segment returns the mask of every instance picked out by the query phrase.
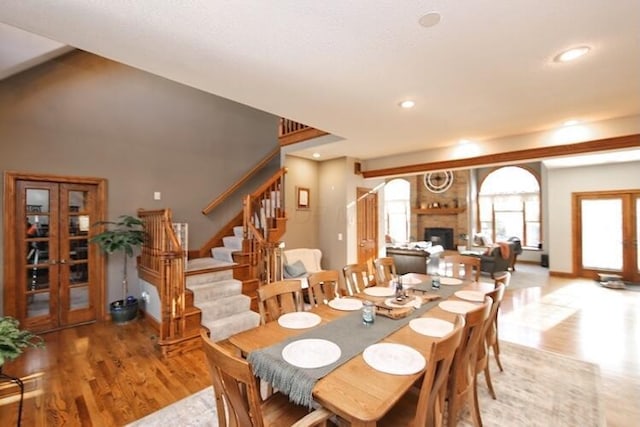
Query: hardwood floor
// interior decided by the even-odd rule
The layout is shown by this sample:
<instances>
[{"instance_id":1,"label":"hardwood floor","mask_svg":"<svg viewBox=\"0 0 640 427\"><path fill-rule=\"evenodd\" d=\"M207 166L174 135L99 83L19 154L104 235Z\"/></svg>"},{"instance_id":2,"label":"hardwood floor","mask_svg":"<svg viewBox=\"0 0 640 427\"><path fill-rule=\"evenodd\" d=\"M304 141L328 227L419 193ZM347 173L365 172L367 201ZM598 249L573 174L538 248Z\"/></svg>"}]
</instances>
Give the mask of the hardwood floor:
<instances>
[{"instance_id":1,"label":"hardwood floor","mask_svg":"<svg viewBox=\"0 0 640 427\"><path fill-rule=\"evenodd\" d=\"M156 341L155 333L143 320L125 325L101 323L45 334L46 348L42 350L30 350L18 360L5 366L4 371L16 375L45 371L45 393L42 404L38 409L33 398L25 402L22 426L121 426L128 423L210 385L209 375L201 351L195 351L170 359L163 359L154 345ZM636 425L640 414L640 292L618 291L601 288L592 281L584 279L573 280L546 276L540 267L519 263L514 274L541 271L538 276L545 286L507 291L502 307L500 322L500 338L506 340L596 363L601 367L603 403L609 427ZM0 426L15 426L17 405L0 407Z\"/></svg>"}]
</instances>

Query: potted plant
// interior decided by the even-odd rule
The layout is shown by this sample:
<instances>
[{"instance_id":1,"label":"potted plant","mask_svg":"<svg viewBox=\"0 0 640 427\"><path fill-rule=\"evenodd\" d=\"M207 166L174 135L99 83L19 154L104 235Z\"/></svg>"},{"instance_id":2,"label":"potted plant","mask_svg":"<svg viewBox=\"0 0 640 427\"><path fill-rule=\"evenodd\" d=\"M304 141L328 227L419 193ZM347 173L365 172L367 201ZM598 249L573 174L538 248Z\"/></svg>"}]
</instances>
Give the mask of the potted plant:
<instances>
[{"instance_id":1,"label":"potted plant","mask_svg":"<svg viewBox=\"0 0 640 427\"><path fill-rule=\"evenodd\" d=\"M133 257L135 249L141 246L144 242L145 234L143 227L143 223L139 218L128 215L121 215L117 221L101 221L94 224L94 226L106 226L105 230L91 238L90 242L97 244L104 253L111 254L118 252L122 252L123 260L123 276L122 283L123 299L115 301L110 304L110 309L112 320L117 323L127 322L137 317L138 311L138 301L135 297L128 295L128 287L127 264L128 258Z\"/></svg>"},{"instance_id":2,"label":"potted plant","mask_svg":"<svg viewBox=\"0 0 640 427\"><path fill-rule=\"evenodd\" d=\"M26 330L19 330L19 321L12 317L0 317L0 373L2 373L2 368L5 362L14 360L28 347L42 347L44 344L42 338Z\"/></svg>"}]
</instances>

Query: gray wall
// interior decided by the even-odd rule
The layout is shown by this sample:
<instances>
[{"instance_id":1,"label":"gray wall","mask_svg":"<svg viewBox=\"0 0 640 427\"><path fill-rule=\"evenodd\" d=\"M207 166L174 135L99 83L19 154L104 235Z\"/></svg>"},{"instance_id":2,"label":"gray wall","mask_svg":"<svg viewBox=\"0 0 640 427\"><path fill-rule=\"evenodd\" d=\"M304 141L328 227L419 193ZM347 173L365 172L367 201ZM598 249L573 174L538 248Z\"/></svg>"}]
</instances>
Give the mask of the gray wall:
<instances>
[{"instance_id":1,"label":"gray wall","mask_svg":"<svg viewBox=\"0 0 640 427\"><path fill-rule=\"evenodd\" d=\"M208 216L201 215L201 209L277 146L277 117L88 53L76 51L0 82L0 170L78 176L102 177L108 179L108 218L114 218L123 213L133 213L139 208L173 208L174 221L189 222L190 249L200 247L220 226L241 209L241 197L277 170L280 162L277 158L233 199ZM119 276L121 267L109 262L109 284L107 302L120 298ZM162 201L153 201L154 191L162 192ZM136 284L132 283L131 293L136 295Z\"/></svg>"},{"instance_id":2,"label":"gray wall","mask_svg":"<svg viewBox=\"0 0 640 427\"><path fill-rule=\"evenodd\" d=\"M319 248L318 237L318 213L322 208L319 203L320 199L318 180L318 162L289 155L285 159L284 166L288 169L285 178L285 202L287 221L287 230L283 238L286 248ZM297 191L298 187L308 188L310 197L308 209L297 209Z\"/></svg>"}]
</instances>

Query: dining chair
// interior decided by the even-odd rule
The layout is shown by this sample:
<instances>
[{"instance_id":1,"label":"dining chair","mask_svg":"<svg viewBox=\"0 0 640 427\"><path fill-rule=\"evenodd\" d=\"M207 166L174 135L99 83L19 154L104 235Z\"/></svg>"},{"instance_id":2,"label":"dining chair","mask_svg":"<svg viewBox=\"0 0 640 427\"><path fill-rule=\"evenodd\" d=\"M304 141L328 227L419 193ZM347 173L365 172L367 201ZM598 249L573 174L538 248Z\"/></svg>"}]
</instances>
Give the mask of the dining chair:
<instances>
[{"instance_id":1,"label":"dining chair","mask_svg":"<svg viewBox=\"0 0 640 427\"><path fill-rule=\"evenodd\" d=\"M499 334L498 331L498 318L500 310L500 302L497 309L493 327L495 332L493 337L491 339L490 346L493 350L494 358L495 358L500 371L504 371L500 358ZM494 276L494 286L497 287L503 283L505 291L509 287L512 272L505 271L504 272L496 273Z\"/></svg>"},{"instance_id":2,"label":"dining chair","mask_svg":"<svg viewBox=\"0 0 640 427\"><path fill-rule=\"evenodd\" d=\"M443 422L445 400L449 374L456 350L460 344L465 324L463 315L457 315L454 324L454 329L447 335L431 343L427 358L428 362L425 372L421 379L422 383L419 389L415 388L410 389L376 425L381 426L441 426Z\"/></svg>"},{"instance_id":3,"label":"dining chair","mask_svg":"<svg viewBox=\"0 0 640 427\"><path fill-rule=\"evenodd\" d=\"M343 273L345 281L346 293L350 296L352 296L363 291L367 287L371 285L369 278L368 270L365 265L355 264L350 264L343 267Z\"/></svg>"},{"instance_id":4,"label":"dining chair","mask_svg":"<svg viewBox=\"0 0 640 427\"><path fill-rule=\"evenodd\" d=\"M309 302L312 307L316 307L321 304L326 304L331 300L339 296L339 272L336 270L326 270L314 273L313 273L307 278L309 286L308 288Z\"/></svg>"},{"instance_id":5,"label":"dining chair","mask_svg":"<svg viewBox=\"0 0 640 427\"><path fill-rule=\"evenodd\" d=\"M447 394L447 426L452 427L456 426L460 414L465 402L469 405L469 409L474 426L481 427L482 423L479 410L479 406L474 394L475 372L478 350L484 338L484 325L490 313L492 301L486 296L484 302L475 309L465 314L465 326L463 331L460 345L456 351L450 373Z\"/></svg>"},{"instance_id":6,"label":"dining chair","mask_svg":"<svg viewBox=\"0 0 640 427\"><path fill-rule=\"evenodd\" d=\"M445 255L443 258L445 273L446 276L451 270L451 277L478 282L480 275L480 266L481 262L480 258L473 256L454 254L450 255Z\"/></svg>"},{"instance_id":7,"label":"dining chair","mask_svg":"<svg viewBox=\"0 0 640 427\"><path fill-rule=\"evenodd\" d=\"M261 324L276 320L283 314L298 311L304 311L304 304L302 296L302 289L300 280L284 280L269 283L261 286L257 289L258 299L258 306L261 319Z\"/></svg>"},{"instance_id":8,"label":"dining chair","mask_svg":"<svg viewBox=\"0 0 640 427\"><path fill-rule=\"evenodd\" d=\"M389 283L392 279L397 273L394 258L390 257L382 257L374 260L375 273L376 283L381 286L384 286Z\"/></svg>"},{"instance_id":9,"label":"dining chair","mask_svg":"<svg viewBox=\"0 0 640 427\"><path fill-rule=\"evenodd\" d=\"M480 343L476 365L476 379L474 388L475 398L477 401L477 376L484 371L485 380L491 396L496 400L496 394L493 387L490 374L489 363L490 348L495 348L494 344L496 340L496 332L495 325L497 322L497 314L504 295L505 288L504 284L500 283L491 291L486 293L485 296L491 298L492 302L489 316L485 322L485 332L483 341Z\"/></svg>"},{"instance_id":10,"label":"dining chair","mask_svg":"<svg viewBox=\"0 0 640 427\"><path fill-rule=\"evenodd\" d=\"M203 329L200 334L202 345L212 381L218 419L218 425L222 427L239 427L250 426L254 427L307 426L326 426L328 420L333 414L324 408L320 408L310 412L308 408L291 403L286 395L276 392L270 394L264 401L260 395L258 378L254 376L251 365L245 360L226 351L224 347L213 341L207 336L207 332Z\"/></svg>"}]
</instances>

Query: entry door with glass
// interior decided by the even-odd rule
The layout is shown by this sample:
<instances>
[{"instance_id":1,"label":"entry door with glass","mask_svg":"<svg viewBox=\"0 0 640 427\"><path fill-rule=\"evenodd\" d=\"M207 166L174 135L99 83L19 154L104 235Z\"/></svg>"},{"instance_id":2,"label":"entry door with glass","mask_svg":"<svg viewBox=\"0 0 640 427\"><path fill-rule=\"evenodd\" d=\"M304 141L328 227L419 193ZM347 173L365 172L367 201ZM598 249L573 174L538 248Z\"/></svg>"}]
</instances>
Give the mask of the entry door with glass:
<instances>
[{"instance_id":1,"label":"entry door with glass","mask_svg":"<svg viewBox=\"0 0 640 427\"><path fill-rule=\"evenodd\" d=\"M5 287L13 285L9 293L5 288L5 312L18 318L25 327L35 331L43 331L97 320L103 293L101 282L102 271L98 249L89 243L92 223L101 219L98 184L71 182L56 182L19 179L15 181L13 239L13 282L5 281Z\"/></svg>"},{"instance_id":2,"label":"entry door with glass","mask_svg":"<svg viewBox=\"0 0 640 427\"><path fill-rule=\"evenodd\" d=\"M638 242L640 238L640 190L635 191L613 192L581 193L576 195L578 212L577 237L576 241L578 274L582 276L597 278L597 273L612 273L621 275L624 280L636 282L640 282L640 254L638 250Z\"/></svg>"}]
</instances>

